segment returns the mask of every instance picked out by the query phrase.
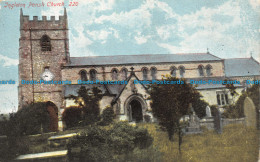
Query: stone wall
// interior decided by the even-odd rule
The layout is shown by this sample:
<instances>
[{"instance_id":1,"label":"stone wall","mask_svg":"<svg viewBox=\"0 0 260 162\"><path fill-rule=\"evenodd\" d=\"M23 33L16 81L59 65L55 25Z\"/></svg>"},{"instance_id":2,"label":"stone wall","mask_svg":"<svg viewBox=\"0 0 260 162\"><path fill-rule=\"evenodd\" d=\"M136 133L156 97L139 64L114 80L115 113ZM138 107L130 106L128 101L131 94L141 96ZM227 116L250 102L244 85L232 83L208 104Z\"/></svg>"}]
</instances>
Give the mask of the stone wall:
<instances>
[{"instance_id":1,"label":"stone wall","mask_svg":"<svg viewBox=\"0 0 260 162\"><path fill-rule=\"evenodd\" d=\"M21 84L22 79L27 81L34 80L38 81L42 79L41 75L46 67L49 67L49 69L54 75L54 80L62 80L61 69L64 64L68 62L69 56L69 46L68 35L67 18L66 11L64 12L64 16L60 16L59 20L55 20L55 17L52 17L51 20L47 20L45 16L42 17L42 20L38 20L37 16L33 16L33 20L29 20L29 16L24 16L21 9L20 20L19 59L19 109L24 105L34 102L51 101L56 104L59 108L63 107L63 100L62 85L54 85L34 84L36 85L28 84L30 85ZM41 39L43 35L48 35L51 41L51 51L42 51L41 46Z\"/></svg>"},{"instance_id":2,"label":"stone wall","mask_svg":"<svg viewBox=\"0 0 260 162\"><path fill-rule=\"evenodd\" d=\"M222 126L226 126L230 124L243 124L244 126L245 122L245 118L231 119L222 118L221 120L222 122ZM206 119L201 119L200 122L200 126L203 126L210 130L213 130L215 128L214 123L214 119L212 118L208 118Z\"/></svg>"},{"instance_id":3,"label":"stone wall","mask_svg":"<svg viewBox=\"0 0 260 162\"><path fill-rule=\"evenodd\" d=\"M101 66L94 66L76 67L64 67L64 69L62 69L62 77L64 80L68 80L72 81L72 84L77 84L77 80L81 79L80 78L80 74L79 72L84 69L87 73L88 79L89 77L89 72L93 69L97 71L97 79L100 80L112 80L112 70L115 69L118 71L118 80L123 80L121 71L123 70L121 69L127 69L128 73L128 77L130 74L131 69L129 68L134 67L134 71L137 77L141 80L143 80L143 76L142 69L147 67L148 71L148 76L147 80L152 80L151 73L151 68L154 67L158 70L157 71L156 75L157 79L161 79L163 74L164 75L172 73L171 72L171 67L174 66L177 68L180 66L184 66L185 68L185 72L184 77L187 78L200 78L198 70L198 65L203 65L204 67L208 64L212 66L212 76L210 77L223 77L224 75L223 66L222 61L210 61L212 62L207 62L203 63L199 62L175 63L168 63L160 64L156 63L152 64L139 64L127 65ZM177 77L180 77L179 70L177 70L176 73ZM206 72L203 73L206 75Z\"/></svg>"}]
</instances>

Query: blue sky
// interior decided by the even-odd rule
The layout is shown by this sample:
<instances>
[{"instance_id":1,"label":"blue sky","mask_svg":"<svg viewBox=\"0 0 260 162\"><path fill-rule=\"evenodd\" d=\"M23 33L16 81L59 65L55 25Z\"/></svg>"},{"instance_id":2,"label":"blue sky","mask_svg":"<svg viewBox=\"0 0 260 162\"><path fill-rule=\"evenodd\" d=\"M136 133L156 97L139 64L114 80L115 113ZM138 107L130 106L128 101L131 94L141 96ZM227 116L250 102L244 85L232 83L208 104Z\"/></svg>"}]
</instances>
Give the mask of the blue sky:
<instances>
[{"instance_id":1,"label":"blue sky","mask_svg":"<svg viewBox=\"0 0 260 162\"><path fill-rule=\"evenodd\" d=\"M192 53L197 52L206 52L208 48L211 53L222 58L228 58L249 57L251 51L255 59L260 60L260 48L259 44L260 36L260 0L154 0L74 0L74 2L78 2L78 6L71 7L67 6L70 34L70 52L71 56L88 56L142 54ZM55 15L57 20L59 15L63 14L64 7L42 7L26 8L30 2L37 3L43 2L39 0L0 0L0 80L7 80L12 79L18 82L18 70L19 20L19 6L12 9L4 7L6 4L21 3L27 4L23 11L24 15L37 16L45 15L48 16ZM0 85L0 113L4 113L17 110L17 85ZM44 3L51 2L62 2L62 0L43 0ZM65 1L66 6L70 1Z\"/></svg>"}]
</instances>

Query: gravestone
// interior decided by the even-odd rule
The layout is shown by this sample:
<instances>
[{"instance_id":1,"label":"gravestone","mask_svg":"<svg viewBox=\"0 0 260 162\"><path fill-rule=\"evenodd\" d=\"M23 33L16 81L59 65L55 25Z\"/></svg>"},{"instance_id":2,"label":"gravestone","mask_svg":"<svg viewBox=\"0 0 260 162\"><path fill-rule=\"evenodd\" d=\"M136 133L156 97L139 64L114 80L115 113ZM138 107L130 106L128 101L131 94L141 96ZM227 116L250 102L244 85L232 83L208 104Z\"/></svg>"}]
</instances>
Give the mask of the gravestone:
<instances>
[{"instance_id":1,"label":"gravestone","mask_svg":"<svg viewBox=\"0 0 260 162\"><path fill-rule=\"evenodd\" d=\"M212 117L211 110L211 109L208 105L206 108L206 116L207 118L211 118Z\"/></svg>"},{"instance_id":2,"label":"gravestone","mask_svg":"<svg viewBox=\"0 0 260 162\"><path fill-rule=\"evenodd\" d=\"M257 115L255 106L252 100L248 97L247 96L244 102L244 110L245 120L246 126L251 127L255 127L256 129L257 125Z\"/></svg>"},{"instance_id":3,"label":"gravestone","mask_svg":"<svg viewBox=\"0 0 260 162\"><path fill-rule=\"evenodd\" d=\"M185 134L195 134L202 133L202 132L200 128L200 121L193 108L191 107L190 109L192 113L189 117L188 127L186 127L185 132Z\"/></svg>"},{"instance_id":4,"label":"gravestone","mask_svg":"<svg viewBox=\"0 0 260 162\"><path fill-rule=\"evenodd\" d=\"M218 108L215 116L214 119L214 125L215 129L218 134L222 134L222 126L223 128L221 117L221 113L219 109Z\"/></svg>"}]
</instances>

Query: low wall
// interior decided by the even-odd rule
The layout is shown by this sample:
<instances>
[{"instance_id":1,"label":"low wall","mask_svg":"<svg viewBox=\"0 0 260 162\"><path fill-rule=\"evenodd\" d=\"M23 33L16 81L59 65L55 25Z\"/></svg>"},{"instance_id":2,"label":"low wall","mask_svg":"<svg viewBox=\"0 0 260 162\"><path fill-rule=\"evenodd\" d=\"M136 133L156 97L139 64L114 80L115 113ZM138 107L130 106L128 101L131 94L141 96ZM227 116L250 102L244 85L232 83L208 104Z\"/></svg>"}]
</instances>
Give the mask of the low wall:
<instances>
[{"instance_id":1,"label":"low wall","mask_svg":"<svg viewBox=\"0 0 260 162\"><path fill-rule=\"evenodd\" d=\"M241 118L233 119L222 118L221 120L222 122L222 126L225 126L231 124L245 124L245 118ZM212 118L203 118L205 119L201 119L200 122L200 126L203 126L210 130L213 130L215 128L214 123L214 119Z\"/></svg>"},{"instance_id":2,"label":"low wall","mask_svg":"<svg viewBox=\"0 0 260 162\"><path fill-rule=\"evenodd\" d=\"M210 130L214 129L214 119L212 118L208 118L204 119L202 119L201 118L200 123L201 128L203 126Z\"/></svg>"},{"instance_id":3,"label":"low wall","mask_svg":"<svg viewBox=\"0 0 260 162\"><path fill-rule=\"evenodd\" d=\"M222 122L223 126L225 126L231 124L245 124L245 118L230 119L228 119L222 118Z\"/></svg>"}]
</instances>

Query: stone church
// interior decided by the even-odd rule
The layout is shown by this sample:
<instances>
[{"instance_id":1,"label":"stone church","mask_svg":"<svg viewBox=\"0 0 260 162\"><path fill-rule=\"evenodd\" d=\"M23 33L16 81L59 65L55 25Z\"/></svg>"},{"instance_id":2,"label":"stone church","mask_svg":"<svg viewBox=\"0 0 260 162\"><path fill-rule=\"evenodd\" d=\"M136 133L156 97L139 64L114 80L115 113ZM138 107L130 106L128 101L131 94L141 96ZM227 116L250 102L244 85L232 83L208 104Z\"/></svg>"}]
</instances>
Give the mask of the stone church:
<instances>
[{"instance_id":1,"label":"stone church","mask_svg":"<svg viewBox=\"0 0 260 162\"><path fill-rule=\"evenodd\" d=\"M222 59L208 52L204 53L170 54L127 55L105 56L70 57L69 44L69 34L67 14L65 8L63 16L59 16L59 20L55 20L53 15L49 21L46 16L42 16L42 20L38 20L37 16L33 16L33 20L29 20L29 16L23 14L21 9L20 14L19 65L19 108L30 103L42 101L49 101L57 106L60 115L65 108L74 105L74 101L65 98L70 95L77 95L78 89L82 86L88 88L97 87L102 91L103 97L100 102L101 110L107 106L112 106L117 114L118 119L132 121L142 121L145 114L149 115L150 103L148 99L147 87L143 84L133 84L134 80L142 81L145 80L160 80L162 75L171 75L180 78L186 78L188 81L193 80L199 81L204 80L220 80L229 79L242 81L240 85L236 85L239 93L245 88L244 80L260 79L260 65L254 58ZM212 105L217 105L221 106L230 104L231 100L231 96L223 84L202 84L197 87L207 102ZM42 80L45 75L52 80L61 81L70 80L72 84L22 84L21 80L34 81ZM78 80L87 81L109 81L123 80L129 84L78 84Z\"/></svg>"}]
</instances>

